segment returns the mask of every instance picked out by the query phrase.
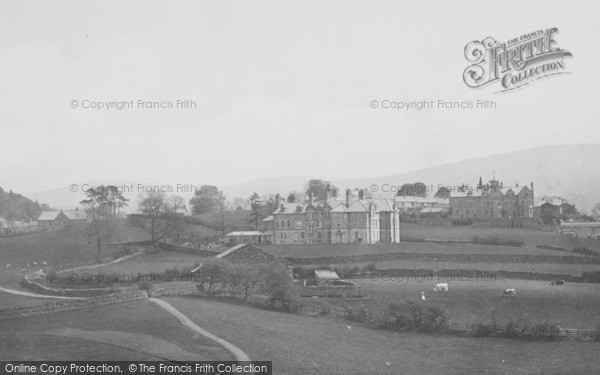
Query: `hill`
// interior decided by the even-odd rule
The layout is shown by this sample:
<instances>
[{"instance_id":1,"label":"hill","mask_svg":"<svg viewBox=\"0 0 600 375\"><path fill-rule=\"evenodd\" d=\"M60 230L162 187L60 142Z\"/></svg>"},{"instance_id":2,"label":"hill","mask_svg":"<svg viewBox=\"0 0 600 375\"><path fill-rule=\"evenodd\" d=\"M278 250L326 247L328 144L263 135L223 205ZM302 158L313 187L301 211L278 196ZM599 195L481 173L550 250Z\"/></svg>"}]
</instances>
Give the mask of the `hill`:
<instances>
[{"instance_id":1,"label":"hill","mask_svg":"<svg viewBox=\"0 0 600 375\"><path fill-rule=\"evenodd\" d=\"M305 183L312 178L320 178L331 181L340 189L371 186L376 183L379 187L378 194L392 196L393 192L388 193L382 192L381 185L398 186L410 182L422 182L435 192L438 186L476 185L481 175L484 181L491 179L493 174L506 185L534 183L536 196L553 195L562 197L576 204L579 209L590 210L594 204L600 202L600 194L594 188L600 184L600 174L594 172L600 160L600 144L589 144L585 145L567 145L549 146L498 154L391 175L367 178L360 177L302 176L261 178L244 183L218 187L224 190L230 200L236 197L248 198L255 190L258 194L277 193L286 194L291 191L302 189ZM84 195L71 193L68 186L43 192L28 194L31 199L35 198L61 208L75 208ZM132 200L129 209L134 209L138 193L124 194ZM398 160L398 169L410 169L410 162ZM192 194L179 194L188 200Z\"/></svg>"},{"instance_id":2,"label":"hill","mask_svg":"<svg viewBox=\"0 0 600 375\"><path fill-rule=\"evenodd\" d=\"M7 192L0 187L0 217L10 222L19 221L28 222L34 220L36 220L40 213L45 209L49 209L48 205L39 204L36 200L35 202L28 198L20 194L15 193L11 190ZM3 226L3 221L0 221L0 227Z\"/></svg>"}]
</instances>

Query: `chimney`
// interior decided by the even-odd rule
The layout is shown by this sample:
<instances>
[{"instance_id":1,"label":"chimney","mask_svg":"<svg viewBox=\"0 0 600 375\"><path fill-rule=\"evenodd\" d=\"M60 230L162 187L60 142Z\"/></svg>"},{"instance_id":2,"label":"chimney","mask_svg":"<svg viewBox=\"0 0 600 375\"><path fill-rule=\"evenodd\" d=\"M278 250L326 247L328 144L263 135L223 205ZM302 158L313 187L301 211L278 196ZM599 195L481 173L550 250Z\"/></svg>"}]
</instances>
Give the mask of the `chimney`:
<instances>
[{"instance_id":1,"label":"chimney","mask_svg":"<svg viewBox=\"0 0 600 375\"><path fill-rule=\"evenodd\" d=\"M313 195L312 191L309 191L309 202L312 206L313 202Z\"/></svg>"},{"instance_id":2,"label":"chimney","mask_svg":"<svg viewBox=\"0 0 600 375\"><path fill-rule=\"evenodd\" d=\"M326 189L326 202L324 203L326 203L330 200L331 196L331 193L330 184L327 184Z\"/></svg>"},{"instance_id":3,"label":"chimney","mask_svg":"<svg viewBox=\"0 0 600 375\"><path fill-rule=\"evenodd\" d=\"M280 195L281 194L277 193L275 199L275 207L279 208L280 200Z\"/></svg>"},{"instance_id":4,"label":"chimney","mask_svg":"<svg viewBox=\"0 0 600 375\"><path fill-rule=\"evenodd\" d=\"M360 189L358 193L359 199L360 200L364 200L364 190L362 189Z\"/></svg>"},{"instance_id":5,"label":"chimney","mask_svg":"<svg viewBox=\"0 0 600 375\"><path fill-rule=\"evenodd\" d=\"M531 190L533 193L534 188L534 184L532 181L530 187L531 185Z\"/></svg>"},{"instance_id":6,"label":"chimney","mask_svg":"<svg viewBox=\"0 0 600 375\"><path fill-rule=\"evenodd\" d=\"M350 205L350 197L351 193L350 189L347 189L346 192L346 207L349 207Z\"/></svg>"}]
</instances>

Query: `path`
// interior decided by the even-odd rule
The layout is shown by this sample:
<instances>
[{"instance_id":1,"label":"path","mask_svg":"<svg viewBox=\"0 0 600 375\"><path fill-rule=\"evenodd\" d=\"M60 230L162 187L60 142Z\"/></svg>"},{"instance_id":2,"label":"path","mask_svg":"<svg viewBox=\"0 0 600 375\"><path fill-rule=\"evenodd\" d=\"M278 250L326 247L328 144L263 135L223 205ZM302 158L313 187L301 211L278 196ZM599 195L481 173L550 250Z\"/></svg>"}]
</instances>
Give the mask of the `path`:
<instances>
[{"instance_id":1,"label":"path","mask_svg":"<svg viewBox=\"0 0 600 375\"><path fill-rule=\"evenodd\" d=\"M170 304L159 299L153 298L149 298L149 300L157 304L163 308L182 323L183 325L197 333L220 344L232 353L233 353L237 361L251 361L248 355L240 349L227 341L214 335L198 326L183 314Z\"/></svg>"},{"instance_id":2,"label":"path","mask_svg":"<svg viewBox=\"0 0 600 375\"><path fill-rule=\"evenodd\" d=\"M72 297L60 296L46 295L30 293L6 288L0 287L0 292L4 292L16 295L39 298L60 299L70 299L68 300L77 299L84 299L80 297Z\"/></svg>"}]
</instances>

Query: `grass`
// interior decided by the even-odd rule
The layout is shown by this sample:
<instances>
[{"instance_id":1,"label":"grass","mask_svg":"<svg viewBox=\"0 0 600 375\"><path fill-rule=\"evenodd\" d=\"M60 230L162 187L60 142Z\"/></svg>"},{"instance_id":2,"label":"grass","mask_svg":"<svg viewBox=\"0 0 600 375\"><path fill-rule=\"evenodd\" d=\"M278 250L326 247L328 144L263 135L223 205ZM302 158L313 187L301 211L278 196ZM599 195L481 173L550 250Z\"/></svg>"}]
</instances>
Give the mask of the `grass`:
<instances>
[{"instance_id":1,"label":"grass","mask_svg":"<svg viewBox=\"0 0 600 375\"><path fill-rule=\"evenodd\" d=\"M178 321L157 305L147 300L131 302L58 313L54 315L0 320L0 358L4 360L151 360L170 359L194 361L201 360L232 360L233 356L217 344L196 334L183 326Z\"/></svg>"},{"instance_id":2,"label":"grass","mask_svg":"<svg viewBox=\"0 0 600 375\"><path fill-rule=\"evenodd\" d=\"M497 254L520 255L539 255L562 256L570 256L581 257L581 254L570 253L563 251L521 247L498 246L490 245L460 243L454 244L447 244L416 242L404 242L396 244L353 244L335 245L331 244L325 245L278 245L260 246L265 250L278 256L303 258L374 254L393 253L422 253L433 254L437 253L450 254L484 254L493 255Z\"/></svg>"},{"instance_id":3,"label":"grass","mask_svg":"<svg viewBox=\"0 0 600 375\"><path fill-rule=\"evenodd\" d=\"M505 240L511 239L521 241L530 246L537 245L548 245L571 249L579 247L586 247L592 249L600 249L600 241L584 238L576 238L568 236L564 236L556 232L544 231L525 229L520 229L468 226L436 226L402 223L401 226L401 237L443 240L470 240L475 236L483 237L490 236L495 236Z\"/></svg>"},{"instance_id":4,"label":"grass","mask_svg":"<svg viewBox=\"0 0 600 375\"><path fill-rule=\"evenodd\" d=\"M21 305L42 305L46 303L51 302L59 301L59 299L44 298L40 298L24 296L17 295L4 292L0 291L0 308Z\"/></svg>"},{"instance_id":5,"label":"grass","mask_svg":"<svg viewBox=\"0 0 600 375\"><path fill-rule=\"evenodd\" d=\"M436 270L449 269L460 270L464 269L473 270L498 271L529 272L563 275L579 275L583 272L600 271L600 264L573 264L551 263L500 263L458 262L430 261L387 261L383 262L327 264L329 266L336 267L340 270L357 266L362 269L369 264L373 263L379 269L431 269ZM316 266L301 266L304 267L318 267Z\"/></svg>"},{"instance_id":6,"label":"grass","mask_svg":"<svg viewBox=\"0 0 600 375\"><path fill-rule=\"evenodd\" d=\"M364 304L371 312L382 313L390 303L403 301L407 299L421 302L421 291L425 291L427 304L442 307L447 313L449 318L455 323L465 327L477 323L491 322L495 319L498 324L505 324L512 319L521 317L537 322L543 320L560 325L565 328L596 328L600 323L600 317L597 313L600 309L600 284L567 283L561 286L552 286L549 282L543 281L489 279L467 281L440 279L434 276L430 279L404 279L400 281L382 280L358 279L352 280L362 286L363 294L370 297L363 299L341 299L329 298L324 300L338 306L357 306ZM449 282L449 293L433 293L434 285L440 282ZM516 288L517 296L510 298L504 298L500 295L507 288Z\"/></svg>"},{"instance_id":7,"label":"grass","mask_svg":"<svg viewBox=\"0 0 600 375\"><path fill-rule=\"evenodd\" d=\"M563 374L587 374L596 372L600 365L597 344L578 342L540 342L532 343L503 339L484 338L480 339L378 331L361 326L324 318L314 318L257 309L215 301L188 298L173 297L165 299L200 326L241 348L253 359L273 361L274 374L291 374L452 374L486 373L493 374Z\"/></svg>"}]
</instances>

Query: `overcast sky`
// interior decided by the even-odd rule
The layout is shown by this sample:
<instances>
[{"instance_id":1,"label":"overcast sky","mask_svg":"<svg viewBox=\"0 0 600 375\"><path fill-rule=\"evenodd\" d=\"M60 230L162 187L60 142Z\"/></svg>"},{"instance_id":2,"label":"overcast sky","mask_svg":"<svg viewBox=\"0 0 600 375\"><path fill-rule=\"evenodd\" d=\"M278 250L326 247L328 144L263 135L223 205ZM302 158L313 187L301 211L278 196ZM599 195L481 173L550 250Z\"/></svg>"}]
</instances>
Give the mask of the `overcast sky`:
<instances>
[{"instance_id":1,"label":"overcast sky","mask_svg":"<svg viewBox=\"0 0 600 375\"><path fill-rule=\"evenodd\" d=\"M22 192L40 191L81 181L126 180L227 185L262 177L302 175L367 177L390 174L502 152L556 144L600 143L600 36L599 2L533 1L529 2L433 1L258 1L120 2L103 0L81 2L3 1L0 5L0 186ZM475 90L466 86L461 77L468 63L463 54L466 43L491 36L503 42L535 30L557 27L556 46L572 51L573 57L565 60L569 74L543 80L511 93L495 94L499 85ZM437 100L457 101L490 99L496 101L497 109L401 111L370 107L371 100L385 101ZM98 110L81 108L83 101L173 101L183 99L195 100L197 108Z\"/></svg>"}]
</instances>

